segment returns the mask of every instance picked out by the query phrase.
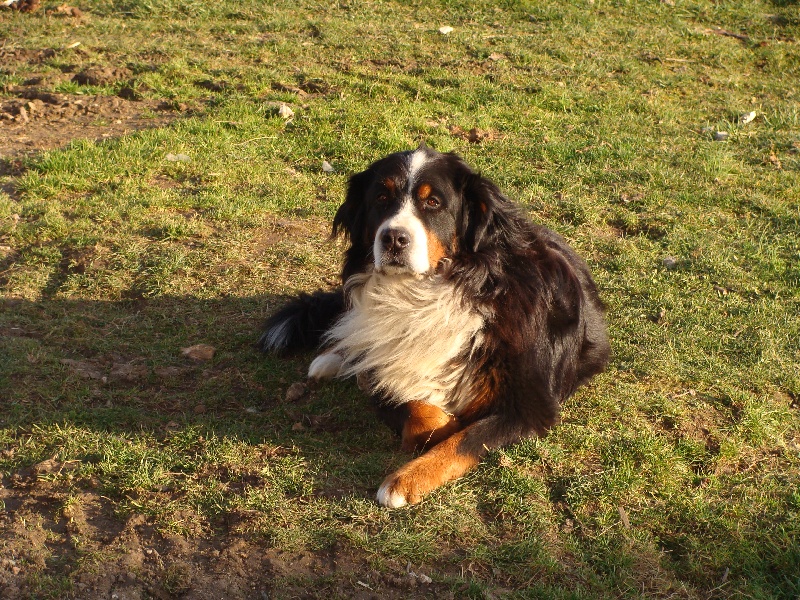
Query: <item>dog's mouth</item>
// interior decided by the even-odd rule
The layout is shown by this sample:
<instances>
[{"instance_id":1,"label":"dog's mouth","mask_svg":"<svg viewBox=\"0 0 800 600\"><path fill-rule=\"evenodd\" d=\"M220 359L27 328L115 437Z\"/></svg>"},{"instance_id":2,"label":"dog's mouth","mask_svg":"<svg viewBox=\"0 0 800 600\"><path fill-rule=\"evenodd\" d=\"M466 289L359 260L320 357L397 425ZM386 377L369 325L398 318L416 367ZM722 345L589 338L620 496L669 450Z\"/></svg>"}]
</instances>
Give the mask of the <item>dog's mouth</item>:
<instances>
[{"instance_id":1,"label":"dog's mouth","mask_svg":"<svg viewBox=\"0 0 800 600\"><path fill-rule=\"evenodd\" d=\"M424 272L418 272L400 258L393 258L383 261L383 263L375 268L376 272L386 275L412 275L418 278L429 276L441 276L446 274L452 263L452 260L448 258L441 259L435 266Z\"/></svg>"},{"instance_id":2,"label":"dog's mouth","mask_svg":"<svg viewBox=\"0 0 800 600\"><path fill-rule=\"evenodd\" d=\"M403 251L386 251L380 254L379 261L376 261L376 271L387 274L400 274L413 273L414 271L407 258L407 253Z\"/></svg>"},{"instance_id":3,"label":"dog's mouth","mask_svg":"<svg viewBox=\"0 0 800 600\"><path fill-rule=\"evenodd\" d=\"M396 275L409 274L420 275L413 270L410 266L398 260L391 260L393 261L384 262L381 266L377 268L377 272L389 275Z\"/></svg>"}]
</instances>

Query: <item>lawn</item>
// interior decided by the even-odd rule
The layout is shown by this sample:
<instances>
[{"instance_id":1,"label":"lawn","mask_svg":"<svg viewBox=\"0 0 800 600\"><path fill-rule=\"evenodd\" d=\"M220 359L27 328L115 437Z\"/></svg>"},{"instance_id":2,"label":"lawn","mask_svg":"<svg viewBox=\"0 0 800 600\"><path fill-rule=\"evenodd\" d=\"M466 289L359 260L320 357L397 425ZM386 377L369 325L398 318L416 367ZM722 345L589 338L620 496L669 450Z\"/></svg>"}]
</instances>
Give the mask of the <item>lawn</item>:
<instances>
[{"instance_id":1,"label":"lawn","mask_svg":"<svg viewBox=\"0 0 800 600\"><path fill-rule=\"evenodd\" d=\"M0 11L0 549L0 598L410 598L799 598L800 584L800 14L793 0L691 1L391 2L84 0L76 13L60 2L44 1L36 12ZM382 477L407 460L392 433L380 426L354 381L320 385L298 399L285 397L290 385L303 379L311 355L277 359L255 350L261 324L290 294L336 285L343 245L329 238L329 222L343 198L348 176L389 153L421 144L459 153L524 207L531 218L562 233L589 262L607 306L613 356L609 369L569 400L551 435L494 452L475 472L430 494L420 505L392 512L373 500ZM202 343L214 354L191 359L182 350Z\"/></svg>"}]
</instances>

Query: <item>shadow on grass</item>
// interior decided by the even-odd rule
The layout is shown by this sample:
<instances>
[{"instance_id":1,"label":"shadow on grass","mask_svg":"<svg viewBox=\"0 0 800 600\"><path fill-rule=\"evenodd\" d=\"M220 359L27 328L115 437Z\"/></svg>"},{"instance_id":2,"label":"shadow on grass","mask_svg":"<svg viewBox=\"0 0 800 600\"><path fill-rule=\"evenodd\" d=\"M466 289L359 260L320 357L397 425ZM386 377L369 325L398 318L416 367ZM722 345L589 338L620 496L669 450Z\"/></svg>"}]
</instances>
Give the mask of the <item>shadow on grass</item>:
<instances>
[{"instance_id":1,"label":"shadow on grass","mask_svg":"<svg viewBox=\"0 0 800 600\"><path fill-rule=\"evenodd\" d=\"M285 391L293 382L304 381L309 355L283 359L261 354L255 347L262 321L284 298L266 296L207 300L187 296L113 301L47 299L40 301L0 300L0 476L0 533L5 541L0 558L27 561L29 577L0 579L0 597L43 597L56 580L87 597L107 597L131 571L140 574L128 587L171 597L185 585L230 597L249 597L253 589L272 590L275 579L309 579L341 596L344 573L367 573L366 555L353 548L338 550L343 537L324 514L352 503L369 503L398 445L388 431L378 425L365 399L347 382L310 390L296 401L286 401ZM215 349L211 360L195 361L183 355L180 349L206 343ZM244 570L241 555L253 555ZM90 588L74 587L87 580Z\"/></svg>"},{"instance_id":2,"label":"shadow on grass","mask_svg":"<svg viewBox=\"0 0 800 600\"><path fill-rule=\"evenodd\" d=\"M251 443L273 437L280 443L316 426L291 429L308 410L340 409L359 431L375 421L367 403L349 383L333 384L311 391L295 402L285 402L285 391L294 382L305 381L306 368L313 354L281 358L261 353L255 344L266 316L286 299L266 295L248 298L201 299L189 297L165 297L112 301L46 299L34 302L15 299L0 300L0 394L7 408L0 417L5 426L23 427L38 423L56 423L64 420L126 433L176 420L200 424L224 435L235 434ZM192 360L182 350L199 343L213 347L213 357L208 360ZM44 285L49 291L59 285L56 280ZM316 427L323 432L337 427Z\"/></svg>"}]
</instances>

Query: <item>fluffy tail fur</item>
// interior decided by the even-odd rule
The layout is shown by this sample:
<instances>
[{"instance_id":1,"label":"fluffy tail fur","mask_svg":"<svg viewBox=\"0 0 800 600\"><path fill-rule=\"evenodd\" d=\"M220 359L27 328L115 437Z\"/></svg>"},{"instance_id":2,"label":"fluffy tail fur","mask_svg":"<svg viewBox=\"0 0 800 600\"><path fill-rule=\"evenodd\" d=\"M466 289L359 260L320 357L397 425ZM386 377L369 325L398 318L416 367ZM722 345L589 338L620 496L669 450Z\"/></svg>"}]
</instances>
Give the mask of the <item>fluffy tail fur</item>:
<instances>
[{"instance_id":1,"label":"fluffy tail fur","mask_svg":"<svg viewBox=\"0 0 800 600\"><path fill-rule=\"evenodd\" d=\"M329 292L317 291L312 294L301 294L268 319L258 343L259 348L265 352L282 353L314 349L319 345L322 336L333 324L336 319L344 310L344 295L341 289Z\"/></svg>"}]
</instances>

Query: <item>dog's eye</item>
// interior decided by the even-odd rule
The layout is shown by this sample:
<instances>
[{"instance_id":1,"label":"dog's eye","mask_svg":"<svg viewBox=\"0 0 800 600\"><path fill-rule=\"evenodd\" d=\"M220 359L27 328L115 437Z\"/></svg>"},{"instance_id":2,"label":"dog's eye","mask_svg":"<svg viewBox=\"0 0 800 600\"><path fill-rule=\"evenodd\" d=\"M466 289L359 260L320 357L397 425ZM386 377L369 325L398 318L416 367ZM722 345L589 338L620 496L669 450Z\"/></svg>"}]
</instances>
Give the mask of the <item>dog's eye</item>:
<instances>
[{"instance_id":1,"label":"dog's eye","mask_svg":"<svg viewBox=\"0 0 800 600\"><path fill-rule=\"evenodd\" d=\"M441 204L440 200L434 196L429 196L431 197L426 198L424 203L426 208L431 209L438 209Z\"/></svg>"},{"instance_id":2,"label":"dog's eye","mask_svg":"<svg viewBox=\"0 0 800 600\"><path fill-rule=\"evenodd\" d=\"M377 196L376 201L377 203L382 204L386 203L388 200L388 195L384 193L382 193Z\"/></svg>"}]
</instances>

